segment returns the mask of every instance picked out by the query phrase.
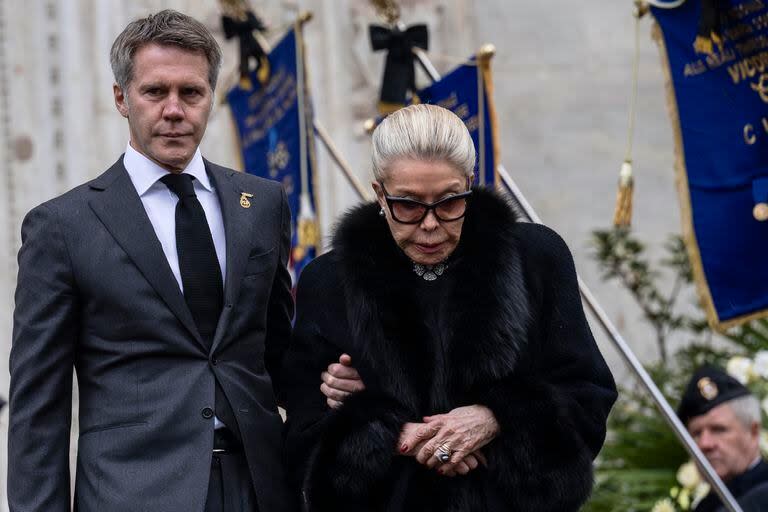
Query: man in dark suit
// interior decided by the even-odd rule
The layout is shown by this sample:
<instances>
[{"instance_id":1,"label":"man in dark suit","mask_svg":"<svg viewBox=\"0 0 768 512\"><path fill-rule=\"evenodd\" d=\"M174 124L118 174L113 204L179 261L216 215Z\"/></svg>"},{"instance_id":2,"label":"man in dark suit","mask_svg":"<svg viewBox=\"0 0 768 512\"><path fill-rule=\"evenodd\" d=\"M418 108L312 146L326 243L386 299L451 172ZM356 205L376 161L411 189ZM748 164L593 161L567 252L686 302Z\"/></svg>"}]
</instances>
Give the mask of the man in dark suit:
<instances>
[{"instance_id":1,"label":"man in dark suit","mask_svg":"<svg viewBox=\"0 0 768 512\"><path fill-rule=\"evenodd\" d=\"M768 510L768 465L762 458L760 450L761 410L758 400L744 385L717 367L705 366L696 371L690 380L678 409L678 415L704 455L745 512L759 512ZM715 491L711 491L695 508L695 512L726 512Z\"/></svg>"},{"instance_id":2,"label":"man in dark suit","mask_svg":"<svg viewBox=\"0 0 768 512\"><path fill-rule=\"evenodd\" d=\"M198 148L206 127L221 59L219 46L201 23L171 10L130 23L113 44L111 62L115 76L114 97L118 111L129 121L130 141L124 155L101 176L33 209L23 222L11 359L8 495L11 512L70 510L69 450L73 367L79 384L79 437L74 509L84 512L189 511L280 512L294 507L285 487L280 455L282 422L277 410L280 362L289 340L293 308L287 264L291 217L281 185L221 167L203 159Z\"/></svg>"}]
</instances>

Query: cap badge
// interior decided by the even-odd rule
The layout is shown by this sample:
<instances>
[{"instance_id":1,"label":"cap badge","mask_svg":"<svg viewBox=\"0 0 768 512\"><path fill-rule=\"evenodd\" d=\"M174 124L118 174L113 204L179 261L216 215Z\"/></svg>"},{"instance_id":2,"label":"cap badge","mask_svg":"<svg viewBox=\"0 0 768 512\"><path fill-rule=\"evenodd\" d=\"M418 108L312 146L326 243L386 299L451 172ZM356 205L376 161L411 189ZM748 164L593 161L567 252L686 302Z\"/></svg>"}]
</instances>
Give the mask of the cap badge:
<instances>
[{"instance_id":1,"label":"cap badge","mask_svg":"<svg viewBox=\"0 0 768 512\"><path fill-rule=\"evenodd\" d=\"M706 399L710 401L714 399L718 396L719 392L717 385L708 377L703 377L698 381L697 385L701 395Z\"/></svg>"}]
</instances>

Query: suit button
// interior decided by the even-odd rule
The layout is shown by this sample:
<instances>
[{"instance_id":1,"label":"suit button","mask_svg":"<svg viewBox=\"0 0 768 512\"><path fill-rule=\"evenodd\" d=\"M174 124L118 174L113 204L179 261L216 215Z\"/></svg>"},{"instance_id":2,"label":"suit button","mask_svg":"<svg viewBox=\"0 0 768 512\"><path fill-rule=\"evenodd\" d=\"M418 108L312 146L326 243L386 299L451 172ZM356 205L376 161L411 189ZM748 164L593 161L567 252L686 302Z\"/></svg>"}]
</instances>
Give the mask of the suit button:
<instances>
[{"instance_id":1,"label":"suit button","mask_svg":"<svg viewBox=\"0 0 768 512\"><path fill-rule=\"evenodd\" d=\"M215 358L211 358L210 361L211 365L216 366L218 362L219 361Z\"/></svg>"},{"instance_id":2,"label":"suit button","mask_svg":"<svg viewBox=\"0 0 768 512\"><path fill-rule=\"evenodd\" d=\"M214 416L214 412L210 407L206 407L202 409L201 414L204 419L209 419L213 417Z\"/></svg>"}]
</instances>

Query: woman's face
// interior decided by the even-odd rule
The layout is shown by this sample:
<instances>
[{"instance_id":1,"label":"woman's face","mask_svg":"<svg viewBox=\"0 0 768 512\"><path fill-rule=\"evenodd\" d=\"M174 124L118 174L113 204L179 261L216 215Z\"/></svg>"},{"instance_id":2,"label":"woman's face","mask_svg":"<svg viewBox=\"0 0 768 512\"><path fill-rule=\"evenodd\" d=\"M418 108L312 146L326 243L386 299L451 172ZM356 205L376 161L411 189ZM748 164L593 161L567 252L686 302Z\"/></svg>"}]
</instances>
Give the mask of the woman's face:
<instances>
[{"instance_id":1,"label":"woman's face","mask_svg":"<svg viewBox=\"0 0 768 512\"><path fill-rule=\"evenodd\" d=\"M397 244L410 259L417 263L428 265L439 263L452 254L458 244L463 224L463 217L453 221L441 221L435 215L434 211L430 210L421 222L414 224L404 224L393 219L385 197L385 188L386 195L411 199L426 203L432 203L447 197L467 191L468 180L458 169L443 161L430 161L407 159L399 159L390 165L386 176L381 184L374 182L373 186L380 204L385 212L390 231Z\"/></svg>"}]
</instances>

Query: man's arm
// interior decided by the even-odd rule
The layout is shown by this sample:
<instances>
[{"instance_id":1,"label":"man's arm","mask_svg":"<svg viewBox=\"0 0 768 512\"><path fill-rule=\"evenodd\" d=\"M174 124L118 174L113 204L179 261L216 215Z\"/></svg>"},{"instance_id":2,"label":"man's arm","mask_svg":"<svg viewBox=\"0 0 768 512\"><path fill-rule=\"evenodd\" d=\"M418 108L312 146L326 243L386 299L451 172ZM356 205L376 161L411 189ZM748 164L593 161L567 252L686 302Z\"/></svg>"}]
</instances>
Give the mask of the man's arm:
<instances>
[{"instance_id":1,"label":"man's arm","mask_svg":"<svg viewBox=\"0 0 768 512\"><path fill-rule=\"evenodd\" d=\"M282 380L282 370L283 359L290 343L291 331L291 321L293 316L294 306L291 291L291 279L287 266L290 251L291 235L291 216L286 195L282 187L280 187L281 195L281 232L279 250L279 260L271 290L268 308L267 329L265 344L265 362L266 368L271 377L279 403L284 403Z\"/></svg>"},{"instance_id":2,"label":"man's arm","mask_svg":"<svg viewBox=\"0 0 768 512\"><path fill-rule=\"evenodd\" d=\"M322 382L320 389L325 396L327 405L332 408L339 408L347 397L353 393L365 390L365 385L353 364L351 356L345 353L339 357L338 362L334 362L329 365L326 370L322 372L320 377Z\"/></svg>"},{"instance_id":3,"label":"man's arm","mask_svg":"<svg viewBox=\"0 0 768 512\"><path fill-rule=\"evenodd\" d=\"M19 268L15 301L13 336L10 358L10 420L8 440L8 499L11 512L38 510L57 512L70 510L69 442L70 436L73 363L78 332L78 302L70 258L58 219L49 206L43 205L31 210L22 224L22 246L18 256Z\"/></svg>"}]
</instances>

